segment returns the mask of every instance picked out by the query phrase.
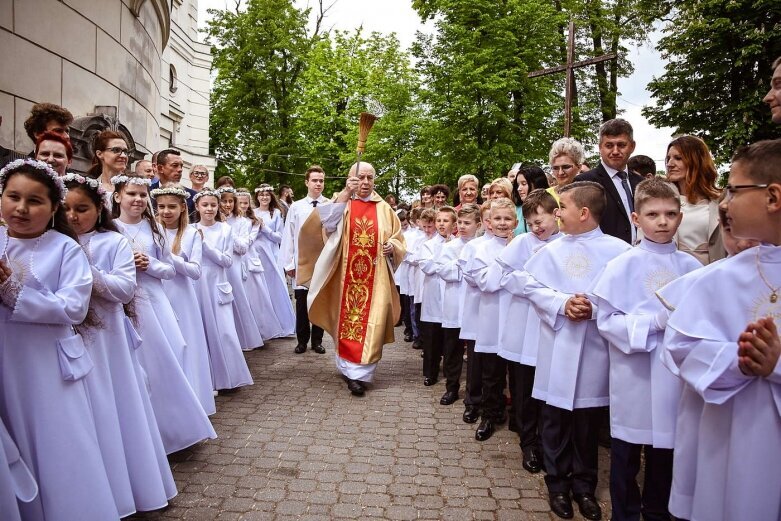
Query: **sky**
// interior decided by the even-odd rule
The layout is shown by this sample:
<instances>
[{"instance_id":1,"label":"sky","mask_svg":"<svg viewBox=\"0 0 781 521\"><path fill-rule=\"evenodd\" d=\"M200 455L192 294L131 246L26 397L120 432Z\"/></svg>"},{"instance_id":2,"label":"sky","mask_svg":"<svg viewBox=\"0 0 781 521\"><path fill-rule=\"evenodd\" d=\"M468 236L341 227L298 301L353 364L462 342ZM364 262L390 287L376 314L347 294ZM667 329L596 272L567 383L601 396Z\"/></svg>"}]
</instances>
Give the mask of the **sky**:
<instances>
[{"instance_id":1,"label":"sky","mask_svg":"<svg viewBox=\"0 0 781 521\"><path fill-rule=\"evenodd\" d=\"M652 33L649 37L653 42L642 46L630 48L627 58L635 65L635 71L629 78L619 78L618 87L620 94L618 101L618 109L623 111L621 116L633 124L637 146L635 153L647 155L657 161L657 170L664 170L664 156L673 132L671 128L655 128L640 113L642 107L651 103L650 94L646 89L648 82L655 76L661 75L663 71L663 62L658 52L654 49L653 44L660 37L660 33ZM411 7L411 0L323 0L325 6L332 5L325 18L324 29L352 30L362 25L366 33L374 31L385 33L395 32L403 46L408 48L415 38L416 31L433 32L433 24L422 24L417 14ZM227 4L225 0L199 0L199 25L204 27L208 16L206 10L210 8L224 9ZM317 0L296 0L296 5L303 8L310 6L314 8L318 5ZM227 0L228 6L233 5L235 0ZM508 160L511 165L516 161Z\"/></svg>"}]
</instances>

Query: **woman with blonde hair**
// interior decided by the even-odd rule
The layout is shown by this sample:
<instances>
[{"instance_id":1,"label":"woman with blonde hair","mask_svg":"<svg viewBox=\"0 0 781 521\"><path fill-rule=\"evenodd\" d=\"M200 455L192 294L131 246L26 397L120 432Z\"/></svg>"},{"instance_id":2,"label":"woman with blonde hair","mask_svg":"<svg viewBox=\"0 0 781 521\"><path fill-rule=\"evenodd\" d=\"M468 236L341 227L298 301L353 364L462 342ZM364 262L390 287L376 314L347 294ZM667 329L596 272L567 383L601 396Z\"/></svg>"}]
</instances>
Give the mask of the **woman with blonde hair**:
<instances>
[{"instance_id":1,"label":"woman with blonde hair","mask_svg":"<svg viewBox=\"0 0 781 521\"><path fill-rule=\"evenodd\" d=\"M582 144L573 138L569 137L565 137L558 140L553 143L549 152L549 158L551 171L556 181L556 185L547 189L559 203L559 193L562 187L572 183L579 172L582 165L585 159L585 152Z\"/></svg>"},{"instance_id":2,"label":"woman with blonde hair","mask_svg":"<svg viewBox=\"0 0 781 521\"><path fill-rule=\"evenodd\" d=\"M465 204L472 203L481 204L482 202L479 192L479 179L474 175L470 174L466 174L459 177L457 184L457 190L454 199L454 203L457 203L454 210L458 211L464 203Z\"/></svg>"},{"instance_id":3,"label":"woman with blonde hair","mask_svg":"<svg viewBox=\"0 0 781 521\"><path fill-rule=\"evenodd\" d=\"M512 183L507 177L501 177L493 180L490 184L488 190L488 199L493 201L501 198L512 199Z\"/></svg>"},{"instance_id":4,"label":"woman with blonde hair","mask_svg":"<svg viewBox=\"0 0 781 521\"><path fill-rule=\"evenodd\" d=\"M678 249L691 254L705 265L722 258L726 255L719 230L718 200L720 192L716 186L717 171L708 147L702 139L688 134L675 139L668 145L665 164L667 172L667 180L676 186L680 194L683 217L676 236Z\"/></svg>"}]
</instances>

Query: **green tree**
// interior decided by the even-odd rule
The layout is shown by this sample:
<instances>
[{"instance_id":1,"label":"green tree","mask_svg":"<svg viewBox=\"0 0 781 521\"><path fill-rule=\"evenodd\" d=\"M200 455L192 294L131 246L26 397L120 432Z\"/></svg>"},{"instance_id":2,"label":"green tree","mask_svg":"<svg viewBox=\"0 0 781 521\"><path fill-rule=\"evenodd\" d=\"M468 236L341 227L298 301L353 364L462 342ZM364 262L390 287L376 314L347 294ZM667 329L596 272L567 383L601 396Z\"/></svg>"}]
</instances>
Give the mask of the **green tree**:
<instances>
[{"instance_id":1,"label":"green tree","mask_svg":"<svg viewBox=\"0 0 781 521\"><path fill-rule=\"evenodd\" d=\"M351 33L335 31L317 43L308 56L308 66L302 77L303 100L297 109L296 133L303 138L300 149L315 161L320 162L327 172L328 191L336 191L344 185L342 178L355 159L359 113L367 109L365 99L370 98L381 103L385 109L385 115L376 122L369 137L363 160L372 162L378 171L377 192L404 192L417 186L418 163L412 151L415 143L415 128L419 119L416 99L417 81L408 53L401 50L398 39L393 34L386 36L375 32L365 38L360 28Z\"/></svg>"},{"instance_id":2,"label":"green tree","mask_svg":"<svg viewBox=\"0 0 781 521\"><path fill-rule=\"evenodd\" d=\"M231 174L242 184L249 179L282 182L289 181L283 172L302 171L307 160L297 157L300 141L294 130L294 115L301 98L300 79L306 65L306 55L319 38L317 31L308 35L306 28L309 11L296 10L291 0L248 0L245 10L209 10L212 17L207 30L207 42L212 45L213 63L216 74L211 94L211 109L210 126L211 146L220 163L216 175ZM295 185L302 186L300 179Z\"/></svg>"},{"instance_id":3,"label":"green tree","mask_svg":"<svg viewBox=\"0 0 781 521\"><path fill-rule=\"evenodd\" d=\"M550 143L561 134L561 95L564 77L551 76L529 79L527 73L558 61L559 37L557 30L561 18L548 0L414 0L413 5L422 17L435 19L436 34L432 36L419 34L413 49L424 86L421 97L424 119L421 125L419 149L422 157L429 163L424 180L428 182L449 182L452 186L460 175L471 173L483 180L504 174L513 162L536 160L546 157Z\"/></svg>"},{"instance_id":4,"label":"green tree","mask_svg":"<svg viewBox=\"0 0 781 521\"><path fill-rule=\"evenodd\" d=\"M666 0L663 5L669 18L658 47L666 61L665 72L648 84L656 103L643 109L643 113L654 125L675 127L677 133L695 134L706 140L718 162L726 162L738 146L759 140L781 136L778 126L771 124L767 107L761 101L768 88L771 61L781 54L781 3L774 0L702 0L696 1Z\"/></svg>"}]
</instances>

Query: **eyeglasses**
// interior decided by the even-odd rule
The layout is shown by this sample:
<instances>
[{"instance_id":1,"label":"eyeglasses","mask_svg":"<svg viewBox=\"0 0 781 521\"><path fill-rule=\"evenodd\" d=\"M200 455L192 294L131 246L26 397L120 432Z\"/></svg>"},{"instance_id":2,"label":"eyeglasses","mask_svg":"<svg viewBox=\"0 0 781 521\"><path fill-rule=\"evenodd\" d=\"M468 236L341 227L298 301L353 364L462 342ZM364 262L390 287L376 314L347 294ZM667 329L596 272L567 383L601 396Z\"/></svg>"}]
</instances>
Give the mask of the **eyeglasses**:
<instances>
[{"instance_id":1,"label":"eyeglasses","mask_svg":"<svg viewBox=\"0 0 781 521\"><path fill-rule=\"evenodd\" d=\"M757 184L735 185L729 185L729 184L725 186L726 194L725 200L731 199L737 192L741 190L754 189L764 189L770 186L769 184Z\"/></svg>"},{"instance_id":2,"label":"eyeglasses","mask_svg":"<svg viewBox=\"0 0 781 521\"><path fill-rule=\"evenodd\" d=\"M117 155L124 155L128 156L130 151L126 148L118 147L111 147L104 150L109 151Z\"/></svg>"},{"instance_id":3,"label":"eyeglasses","mask_svg":"<svg viewBox=\"0 0 781 521\"><path fill-rule=\"evenodd\" d=\"M562 171L568 171L570 170L575 166L571 164L570 165L552 166L551 167L551 171L554 172L561 170Z\"/></svg>"},{"instance_id":4,"label":"eyeglasses","mask_svg":"<svg viewBox=\"0 0 781 521\"><path fill-rule=\"evenodd\" d=\"M191 172L191 175L199 177L203 177L208 176L208 172L198 171L195 171Z\"/></svg>"}]
</instances>

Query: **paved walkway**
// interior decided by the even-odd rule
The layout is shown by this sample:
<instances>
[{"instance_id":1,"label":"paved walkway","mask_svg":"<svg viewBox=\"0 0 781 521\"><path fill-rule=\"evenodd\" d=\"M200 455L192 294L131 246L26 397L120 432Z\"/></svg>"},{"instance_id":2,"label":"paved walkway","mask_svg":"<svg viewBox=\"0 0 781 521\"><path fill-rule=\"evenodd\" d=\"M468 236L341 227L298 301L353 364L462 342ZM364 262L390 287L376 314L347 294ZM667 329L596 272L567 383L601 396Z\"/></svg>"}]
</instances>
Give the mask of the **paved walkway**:
<instances>
[{"instance_id":1,"label":"paved walkway","mask_svg":"<svg viewBox=\"0 0 781 521\"><path fill-rule=\"evenodd\" d=\"M256 385L216 399L218 412L211 418L219 437L170 457L180 493L166 510L133 517L140 520L325 520L346 518L488 520L558 520L549 510L542 474L532 475L522 469L517 435L502 427L488 442L474 441L475 426L462 423L463 405L442 406L437 402L444 391L444 382L428 388L422 385L420 353L402 342L386 347L376 380L364 397L352 397L335 369L333 345L326 334L326 355L292 353L296 341L287 339L270 342L265 349L246 354ZM598 493L607 520L607 454L600 448L600 487Z\"/></svg>"}]
</instances>

